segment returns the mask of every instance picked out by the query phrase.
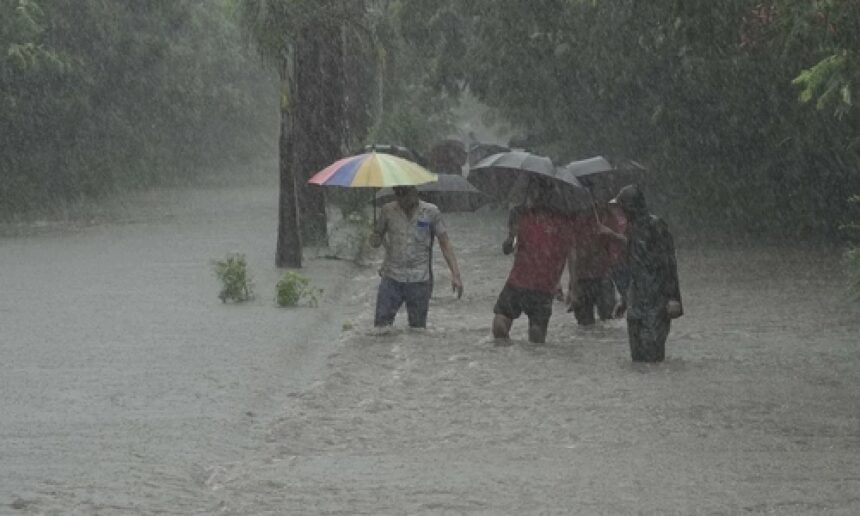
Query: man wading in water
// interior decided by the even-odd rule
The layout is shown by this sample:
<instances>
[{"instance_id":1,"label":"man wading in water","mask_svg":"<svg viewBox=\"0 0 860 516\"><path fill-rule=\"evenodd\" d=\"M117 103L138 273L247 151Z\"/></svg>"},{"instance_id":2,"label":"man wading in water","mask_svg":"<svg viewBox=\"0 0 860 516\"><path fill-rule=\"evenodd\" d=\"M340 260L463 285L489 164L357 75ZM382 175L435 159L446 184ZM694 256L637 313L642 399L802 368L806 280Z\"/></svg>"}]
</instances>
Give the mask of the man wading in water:
<instances>
[{"instance_id":1,"label":"man wading in water","mask_svg":"<svg viewBox=\"0 0 860 516\"><path fill-rule=\"evenodd\" d=\"M492 331L499 344L508 343L510 329L514 320L524 313L529 317L529 341L533 343L545 343L548 325L552 312L553 298L562 275L573 241L575 232L574 217L552 210L550 200L554 189L548 180L535 178L530 181L526 205L517 215L515 258L513 267L494 307L495 316L492 325ZM503 251L510 252L514 247L510 237L503 245Z\"/></svg>"},{"instance_id":2,"label":"man wading in water","mask_svg":"<svg viewBox=\"0 0 860 516\"><path fill-rule=\"evenodd\" d=\"M425 328L433 286L432 259L432 246L434 238L438 239L440 249L451 273L452 288L460 299L463 292L463 286L457 261L439 210L435 205L419 200L416 188L399 186L393 188L396 200L385 205L370 237L370 246L377 248L384 244L385 256L380 272L381 280L378 291L374 323L376 327L391 327L401 304L406 303L409 326L413 328Z\"/></svg>"}]
</instances>

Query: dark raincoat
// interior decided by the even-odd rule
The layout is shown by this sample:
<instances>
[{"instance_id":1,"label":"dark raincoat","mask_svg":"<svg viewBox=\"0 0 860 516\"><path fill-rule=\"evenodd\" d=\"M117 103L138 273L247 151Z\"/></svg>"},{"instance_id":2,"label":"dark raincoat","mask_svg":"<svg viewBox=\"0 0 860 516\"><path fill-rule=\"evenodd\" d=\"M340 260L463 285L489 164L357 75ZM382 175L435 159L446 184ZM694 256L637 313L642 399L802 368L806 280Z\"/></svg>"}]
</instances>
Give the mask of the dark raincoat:
<instances>
[{"instance_id":1,"label":"dark raincoat","mask_svg":"<svg viewBox=\"0 0 860 516\"><path fill-rule=\"evenodd\" d=\"M673 239L665 222L648 212L644 196L636 186L623 187L616 200L628 218L627 239L627 264L629 268L630 280L626 295L628 310L627 315L633 360L658 361L663 359L666 339L669 332L670 320L667 314L667 303L672 300L681 303L681 298Z\"/></svg>"}]
</instances>

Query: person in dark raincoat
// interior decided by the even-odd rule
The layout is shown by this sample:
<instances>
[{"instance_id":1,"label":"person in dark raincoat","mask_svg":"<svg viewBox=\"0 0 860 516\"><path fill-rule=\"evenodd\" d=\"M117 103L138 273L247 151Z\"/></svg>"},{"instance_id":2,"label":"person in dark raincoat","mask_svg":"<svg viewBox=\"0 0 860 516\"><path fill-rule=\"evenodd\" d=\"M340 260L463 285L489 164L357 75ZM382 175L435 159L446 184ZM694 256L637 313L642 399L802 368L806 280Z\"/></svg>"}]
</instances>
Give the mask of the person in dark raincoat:
<instances>
[{"instance_id":1,"label":"person in dark raincoat","mask_svg":"<svg viewBox=\"0 0 860 516\"><path fill-rule=\"evenodd\" d=\"M665 359L665 343L670 330L671 320L683 315L673 238L665 222L648 211L644 195L635 184L623 187L612 202L619 206L627 219L626 243L627 247L626 258L630 279L626 294L617 309L618 314L627 311L628 333L632 359L636 362L659 362Z\"/></svg>"}]
</instances>

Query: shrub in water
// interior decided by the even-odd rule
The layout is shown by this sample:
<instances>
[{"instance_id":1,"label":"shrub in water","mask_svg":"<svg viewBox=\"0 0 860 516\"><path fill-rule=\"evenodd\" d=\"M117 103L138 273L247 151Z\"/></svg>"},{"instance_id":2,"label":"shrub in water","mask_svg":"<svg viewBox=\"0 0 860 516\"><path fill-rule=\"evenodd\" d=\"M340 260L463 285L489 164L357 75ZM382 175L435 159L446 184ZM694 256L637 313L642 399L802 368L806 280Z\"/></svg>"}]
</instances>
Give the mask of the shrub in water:
<instances>
[{"instance_id":1,"label":"shrub in water","mask_svg":"<svg viewBox=\"0 0 860 516\"><path fill-rule=\"evenodd\" d=\"M213 262L215 274L222 283L222 288L218 296L225 303L229 300L237 302L243 302L253 298L253 285L247 270L247 264L244 254L233 253L228 255L223 261L217 261Z\"/></svg>"},{"instance_id":2,"label":"shrub in water","mask_svg":"<svg viewBox=\"0 0 860 516\"><path fill-rule=\"evenodd\" d=\"M310 286L310 280L306 277L295 271L290 271L285 273L276 286L276 301L279 306L297 306L302 299L307 301L309 305L314 307L318 305L318 297L322 294L323 290Z\"/></svg>"}]
</instances>

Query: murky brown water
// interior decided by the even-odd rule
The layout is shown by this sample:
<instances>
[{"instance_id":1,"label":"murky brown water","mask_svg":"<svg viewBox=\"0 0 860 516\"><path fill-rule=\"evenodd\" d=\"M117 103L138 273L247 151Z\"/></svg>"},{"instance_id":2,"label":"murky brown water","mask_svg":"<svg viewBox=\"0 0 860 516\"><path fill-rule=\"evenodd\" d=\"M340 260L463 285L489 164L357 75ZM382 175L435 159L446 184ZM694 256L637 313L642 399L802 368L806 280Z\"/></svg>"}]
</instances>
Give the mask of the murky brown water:
<instances>
[{"instance_id":1,"label":"murky brown water","mask_svg":"<svg viewBox=\"0 0 860 516\"><path fill-rule=\"evenodd\" d=\"M368 333L376 278L372 267L355 272L342 264L313 260L308 269L319 282L328 281L339 300L325 309L285 312L275 308L262 287L262 299L243 307L221 307L206 261L235 248L246 251L262 285L272 284L273 192L199 193L163 217L76 233L0 240L2 386L0 433L0 512L50 513L117 514L509 513L860 514L860 307L847 301L839 258L835 251L791 248L683 248L679 252L686 316L674 324L664 365L631 365L622 320L584 331L557 305L547 346L526 345L524 321L515 322L516 346L496 348L488 337L492 306L511 262L499 252L504 218L498 214L450 216L449 225L464 273L466 296L457 302L445 287L445 267L437 255L438 282L428 332ZM347 318L356 328L337 336Z\"/></svg>"}]
</instances>

